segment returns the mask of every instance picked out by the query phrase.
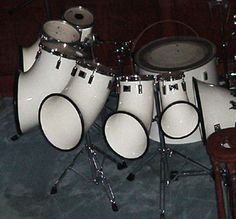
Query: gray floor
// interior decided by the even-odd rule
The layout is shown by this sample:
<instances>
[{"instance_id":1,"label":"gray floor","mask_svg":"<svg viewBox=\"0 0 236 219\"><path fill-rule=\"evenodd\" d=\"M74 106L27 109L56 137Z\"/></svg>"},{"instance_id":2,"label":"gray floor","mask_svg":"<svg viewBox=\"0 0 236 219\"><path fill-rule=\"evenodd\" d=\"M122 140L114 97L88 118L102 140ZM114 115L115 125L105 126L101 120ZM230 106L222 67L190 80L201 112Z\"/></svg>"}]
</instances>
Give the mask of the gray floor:
<instances>
[{"instance_id":1,"label":"gray floor","mask_svg":"<svg viewBox=\"0 0 236 219\"><path fill-rule=\"evenodd\" d=\"M0 184L0 219L90 219L94 218L99 219L150 219L159 218L160 177L160 158L157 152L159 147L158 143L151 141L149 149L143 158L133 161L127 161L128 168L121 170L117 170L117 165L109 160L105 160L103 167L104 173L108 179L112 188L119 208L119 212L114 212L104 191L102 185L97 185L90 180L91 176L91 172L86 153L80 153L74 167L79 174L69 170L64 178L58 186L58 192L53 195L49 193L55 181L80 150L84 149L84 143L74 150L69 152L60 151L49 145L42 135L39 129L33 131L24 135L16 141L13 141L9 138L16 133L11 98L5 98L1 100L0 111L0 173L1 177ZM202 176L181 177L177 180L170 183L167 188L165 206L166 210L165 214L167 219L197 219L201 218L208 219L217 219L216 200L213 179L208 175ZM201 142L195 144L171 146L178 151L210 167L208 156L204 147ZM174 155L169 160L170 170L187 170L196 169L191 163L187 163L183 160ZM104 143L103 135L96 129L92 128L91 133L92 143L109 153L114 157L119 160ZM143 168L137 173L134 181L129 181L125 178L138 166ZM142 162L155 152L157 155L149 162L142 164ZM98 154L97 158L101 161L102 155Z\"/></svg>"}]
</instances>

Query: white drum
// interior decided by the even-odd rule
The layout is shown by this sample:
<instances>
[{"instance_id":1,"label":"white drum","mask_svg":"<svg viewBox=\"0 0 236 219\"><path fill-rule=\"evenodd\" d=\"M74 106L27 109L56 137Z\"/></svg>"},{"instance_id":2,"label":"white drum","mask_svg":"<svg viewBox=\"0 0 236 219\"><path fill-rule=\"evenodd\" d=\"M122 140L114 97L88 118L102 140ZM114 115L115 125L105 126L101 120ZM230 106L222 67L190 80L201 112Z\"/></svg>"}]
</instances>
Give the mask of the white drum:
<instances>
[{"instance_id":1,"label":"white drum","mask_svg":"<svg viewBox=\"0 0 236 219\"><path fill-rule=\"evenodd\" d=\"M148 147L149 139L148 134L152 120L154 97L154 91L153 86L154 82L153 77L149 76L142 76L135 75L131 76L124 76L120 78L118 83L120 92L117 112L108 117L105 123L104 128L105 138L108 144L115 153L124 158L129 159L136 159L142 156L146 151Z\"/></svg>"},{"instance_id":2,"label":"white drum","mask_svg":"<svg viewBox=\"0 0 236 219\"><path fill-rule=\"evenodd\" d=\"M69 8L69 9L65 11L63 18L69 23L74 26L78 29L81 35L81 37L80 41L83 42L92 32L93 27L94 23L94 17L92 13L87 9L81 6L79 6L77 7Z\"/></svg>"},{"instance_id":3,"label":"white drum","mask_svg":"<svg viewBox=\"0 0 236 219\"><path fill-rule=\"evenodd\" d=\"M114 71L98 63L87 62L85 63L81 63L77 66L78 68L77 72L74 71L73 76L61 94L55 93L48 96L44 99L40 107L39 114L40 128L47 139L55 148L62 150L71 150L78 146L83 136L94 122L104 106L107 99L110 93L110 89L114 76Z\"/></svg>"},{"instance_id":4,"label":"white drum","mask_svg":"<svg viewBox=\"0 0 236 219\"><path fill-rule=\"evenodd\" d=\"M22 69L20 69L24 72L28 71L32 66L35 61L37 52L38 52L39 48L40 39L39 39L29 47L22 47L20 52L21 52L21 63Z\"/></svg>"},{"instance_id":5,"label":"white drum","mask_svg":"<svg viewBox=\"0 0 236 219\"><path fill-rule=\"evenodd\" d=\"M160 126L162 130L167 137L175 139L179 139L184 138L190 135L198 128L199 122L199 118L198 111L195 105L191 104L188 99L186 91L186 82L184 81L183 74L178 72L174 72L162 77L159 81L161 109L160 121Z\"/></svg>"},{"instance_id":6,"label":"white drum","mask_svg":"<svg viewBox=\"0 0 236 219\"><path fill-rule=\"evenodd\" d=\"M159 39L151 42L144 46L135 54L134 61L138 72L142 75L164 75L169 72L173 72L180 71L184 72L185 78L187 95L190 103L194 104L194 99L192 83L193 76L199 80L204 81L209 83L218 84L218 75L216 69L216 49L215 45L211 42L205 39L199 37L183 36L178 36L176 37L168 37ZM192 135L186 138L180 140L182 141L166 138L166 142L172 144L176 144L191 143L201 141L201 137L200 133L197 129ZM159 132L156 123L153 123L150 134L150 138L154 140L159 142Z\"/></svg>"},{"instance_id":7,"label":"white drum","mask_svg":"<svg viewBox=\"0 0 236 219\"><path fill-rule=\"evenodd\" d=\"M15 86L14 102L14 106L17 130L19 134L25 133L30 130L34 127L38 125L38 112L39 106L42 100L48 95L53 92L61 92L71 77L71 72L73 68L76 64L77 55L75 50L70 47L65 47L60 43L45 42L41 43L37 58L30 70L26 72L22 72L17 76Z\"/></svg>"},{"instance_id":8,"label":"white drum","mask_svg":"<svg viewBox=\"0 0 236 219\"><path fill-rule=\"evenodd\" d=\"M219 86L193 79L194 90L196 98L196 104L200 110L202 119L202 136L204 141L214 132L221 128L222 129L226 128L235 127L236 121L236 97L235 97L229 93L231 92L227 89Z\"/></svg>"},{"instance_id":9,"label":"white drum","mask_svg":"<svg viewBox=\"0 0 236 219\"><path fill-rule=\"evenodd\" d=\"M37 52L39 49L39 45L41 40L46 41L54 41L69 44L73 44L80 40L80 33L71 25L65 21L59 20L52 20L45 22L42 28L42 32L40 37L39 38L34 44L29 47L24 48L21 48L22 62L22 69L20 69L24 72L28 71L32 66L35 61Z\"/></svg>"}]
</instances>

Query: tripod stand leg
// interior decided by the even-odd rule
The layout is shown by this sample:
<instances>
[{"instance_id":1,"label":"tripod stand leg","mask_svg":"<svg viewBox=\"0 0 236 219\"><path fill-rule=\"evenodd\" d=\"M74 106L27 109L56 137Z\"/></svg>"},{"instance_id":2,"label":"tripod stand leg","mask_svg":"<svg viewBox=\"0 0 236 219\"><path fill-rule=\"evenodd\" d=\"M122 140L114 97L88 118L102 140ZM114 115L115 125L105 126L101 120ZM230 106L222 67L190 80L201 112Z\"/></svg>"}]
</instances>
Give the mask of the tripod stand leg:
<instances>
[{"instance_id":1,"label":"tripod stand leg","mask_svg":"<svg viewBox=\"0 0 236 219\"><path fill-rule=\"evenodd\" d=\"M51 189L50 195L51 194L56 194L57 192L57 187L58 185L65 176L68 170L72 169L72 168L74 165L78 157L82 151L79 151L72 161L66 168L60 176L56 181Z\"/></svg>"},{"instance_id":2,"label":"tripod stand leg","mask_svg":"<svg viewBox=\"0 0 236 219\"><path fill-rule=\"evenodd\" d=\"M115 199L114 194L108 181L104 174L102 167L99 162L96 156L96 154L94 150L92 145L90 146L86 145L86 149L88 153L89 161L92 172L93 178L94 183L98 184L101 183L112 206L113 211L118 211L118 207L115 201Z\"/></svg>"},{"instance_id":3,"label":"tripod stand leg","mask_svg":"<svg viewBox=\"0 0 236 219\"><path fill-rule=\"evenodd\" d=\"M92 145L95 150L101 154L105 155L103 156L105 157L111 161L117 164L117 169L121 170L122 169L127 168L127 166L126 162L123 162L125 161L120 162L105 152L94 145Z\"/></svg>"}]
</instances>

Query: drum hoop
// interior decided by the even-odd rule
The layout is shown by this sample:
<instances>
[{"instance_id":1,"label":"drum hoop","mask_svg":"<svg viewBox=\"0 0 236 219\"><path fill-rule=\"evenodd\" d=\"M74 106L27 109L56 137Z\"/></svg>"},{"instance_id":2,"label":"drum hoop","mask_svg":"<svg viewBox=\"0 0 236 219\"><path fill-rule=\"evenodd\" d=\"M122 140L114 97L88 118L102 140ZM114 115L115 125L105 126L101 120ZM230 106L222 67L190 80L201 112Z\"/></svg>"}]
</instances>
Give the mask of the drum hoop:
<instances>
[{"instance_id":1,"label":"drum hoop","mask_svg":"<svg viewBox=\"0 0 236 219\"><path fill-rule=\"evenodd\" d=\"M199 109L199 115L201 131L201 135L203 143L206 144L207 140L205 126L204 118L203 113L201 101L199 91L197 80L197 79L193 77L192 80L193 87L195 92L194 91L195 95L195 102L196 102Z\"/></svg>"},{"instance_id":2,"label":"drum hoop","mask_svg":"<svg viewBox=\"0 0 236 219\"><path fill-rule=\"evenodd\" d=\"M38 44L40 45L38 46L47 52L57 56L72 60L76 60L80 58L79 57L73 56L73 57L64 53L58 51L54 51L56 50L50 48L43 44L43 41L42 41ZM73 48L73 47L66 43L63 43L67 46L71 48ZM46 40L45 42L47 42Z\"/></svg>"},{"instance_id":3,"label":"drum hoop","mask_svg":"<svg viewBox=\"0 0 236 219\"><path fill-rule=\"evenodd\" d=\"M136 82L141 81L139 82L144 81L153 81L155 80L155 76L153 75L138 75L137 74L133 75L121 76L117 78L117 81L121 81L123 82L127 81L132 82L132 81Z\"/></svg>"},{"instance_id":4,"label":"drum hoop","mask_svg":"<svg viewBox=\"0 0 236 219\"><path fill-rule=\"evenodd\" d=\"M135 64L140 68L153 73L161 73L169 71L187 71L198 68L204 65L209 62L215 57L216 53L216 47L213 43L206 39L198 37L182 36L173 37L165 37L152 41L145 45L135 54L134 59ZM207 46L209 49L208 54L201 60L193 64L190 64L186 66L173 68L165 68L153 66L148 65L150 64L144 65L146 64L141 63L140 58L142 53L143 53L155 44L161 45L162 40L163 41L168 43L169 42L174 42L173 39L177 42L183 42L187 41L196 42L200 42Z\"/></svg>"},{"instance_id":5,"label":"drum hoop","mask_svg":"<svg viewBox=\"0 0 236 219\"><path fill-rule=\"evenodd\" d=\"M86 8L82 6L77 6L79 7L74 7L67 9L63 15L63 19L66 21L71 25L75 26L77 28L82 30L90 27L93 27L95 22L94 21L94 16L91 12L91 11ZM70 10L76 9L78 8L82 8L89 12L92 16L93 17L93 21L91 23L87 25L83 25L81 26L69 21L65 18L66 13Z\"/></svg>"},{"instance_id":6,"label":"drum hoop","mask_svg":"<svg viewBox=\"0 0 236 219\"><path fill-rule=\"evenodd\" d=\"M43 28L45 24L46 24L50 22L56 22L65 24L69 26L76 31L79 35L79 39L76 41L70 43L61 41L62 40L58 40L52 37L44 31L44 28L43 29L42 27L42 32L41 39L47 41L53 42L57 42L64 43L72 45L76 45L80 43L81 36L77 29L75 27L65 20L50 20L46 22L45 22L43 26Z\"/></svg>"},{"instance_id":7,"label":"drum hoop","mask_svg":"<svg viewBox=\"0 0 236 219\"><path fill-rule=\"evenodd\" d=\"M161 113L159 121L159 126L164 135L169 138L174 139L182 139L187 137L194 133L198 127L200 122L199 110L198 109L195 105L187 101L177 101L173 102L166 107ZM174 105L179 104L184 103L189 105L193 107L196 111L198 115L198 120L197 124L193 130L188 134L180 137L175 137L171 136L166 133L165 132L162 127L161 124L161 123L163 116L167 109Z\"/></svg>"},{"instance_id":8,"label":"drum hoop","mask_svg":"<svg viewBox=\"0 0 236 219\"><path fill-rule=\"evenodd\" d=\"M40 105L38 112L39 112L38 115L39 126L42 133L46 140L55 148L60 151L71 151L75 149L79 146L82 141L84 137L85 132L84 129L84 119L81 112L79 108L70 98L63 94L59 93L52 93L44 98ZM81 137L79 141L73 148L64 150L57 147L55 146L57 145L52 144L52 142L48 140L48 139L44 133L41 123L40 114L42 107L44 103L48 98L52 97L53 96L59 96L65 98L68 102L74 106L81 120L82 130Z\"/></svg>"},{"instance_id":9,"label":"drum hoop","mask_svg":"<svg viewBox=\"0 0 236 219\"><path fill-rule=\"evenodd\" d=\"M84 63L83 61L78 64L78 65L83 68L88 69L95 72L96 73L100 74L101 75L107 76L114 77L116 73L115 70L114 70L111 68L106 67L108 68L107 69L111 70L106 72L104 71L100 71L102 70L98 67L100 66L107 67L103 65L98 62L96 63L94 63L86 61Z\"/></svg>"},{"instance_id":10,"label":"drum hoop","mask_svg":"<svg viewBox=\"0 0 236 219\"><path fill-rule=\"evenodd\" d=\"M124 111L119 111L115 112L109 115L108 116L105 120L103 127L103 135L106 143L110 148L113 152L114 153L118 156L123 159L130 160L136 160L143 157L146 153L149 147L149 135L147 130L144 124L138 117L131 113ZM138 122L142 127L143 128L147 138L146 137L147 141L147 146L143 154L138 157L134 158L126 158L119 154L112 148L108 142L107 137L106 139L105 128L106 124L108 120L111 116L115 115L116 114L125 114L132 117L136 120L138 121Z\"/></svg>"}]
</instances>

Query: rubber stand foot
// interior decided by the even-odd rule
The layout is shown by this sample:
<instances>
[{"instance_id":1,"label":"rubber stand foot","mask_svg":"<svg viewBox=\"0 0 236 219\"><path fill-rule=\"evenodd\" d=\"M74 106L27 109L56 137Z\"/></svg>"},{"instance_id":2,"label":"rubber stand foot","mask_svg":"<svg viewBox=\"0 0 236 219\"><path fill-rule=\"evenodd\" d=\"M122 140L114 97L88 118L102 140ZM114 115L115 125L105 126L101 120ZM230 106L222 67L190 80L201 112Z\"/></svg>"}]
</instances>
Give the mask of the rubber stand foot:
<instances>
[{"instance_id":1,"label":"rubber stand foot","mask_svg":"<svg viewBox=\"0 0 236 219\"><path fill-rule=\"evenodd\" d=\"M160 219L165 219L165 214L163 213L160 214Z\"/></svg>"},{"instance_id":2,"label":"rubber stand foot","mask_svg":"<svg viewBox=\"0 0 236 219\"><path fill-rule=\"evenodd\" d=\"M120 170L127 168L127 166L126 162L121 162L123 163L118 163L117 165L117 169Z\"/></svg>"},{"instance_id":3,"label":"rubber stand foot","mask_svg":"<svg viewBox=\"0 0 236 219\"><path fill-rule=\"evenodd\" d=\"M112 210L116 212L118 211L118 207L116 203L112 203Z\"/></svg>"},{"instance_id":4,"label":"rubber stand foot","mask_svg":"<svg viewBox=\"0 0 236 219\"><path fill-rule=\"evenodd\" d=\"M17 135L15 135L10 138L13 142L14 141L18 140L20 136L16 134Z\"/></svg>"},{"instance_id":5,"label":"rubber stand foot","mask_svg":"<svg viewBox=\"0 0 236 219\"><path fill-rule=\"evenodd\" d=\"M127 176L127 180L132 181L135 179L135 175L132 173L131 173Z\"/></svg>"},{"instance_id":6,"label":"rubber stand foot","mask_svg":"<svg viewBox=\"0 0 236 219\"><path fill-rule=\"evenodd\" d=\"M57 192L57 187L58 186L54 185L51 190L50 194L56 194Z\"/></svg>"}]
</instances>

